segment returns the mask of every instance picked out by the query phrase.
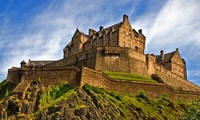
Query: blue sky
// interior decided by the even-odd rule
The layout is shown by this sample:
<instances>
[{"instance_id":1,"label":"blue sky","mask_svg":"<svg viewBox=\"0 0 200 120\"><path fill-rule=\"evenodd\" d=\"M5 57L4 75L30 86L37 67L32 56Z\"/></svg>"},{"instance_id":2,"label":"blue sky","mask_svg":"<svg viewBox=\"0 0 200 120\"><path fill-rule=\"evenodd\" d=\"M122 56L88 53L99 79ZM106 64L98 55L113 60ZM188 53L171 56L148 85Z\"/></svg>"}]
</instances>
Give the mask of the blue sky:
<instances>
[{"instance_id":1,"label":"blue sky","mask_svg":"<svg viewBox=\"0 0 200 120\"><path fill-rule=\"evenodd\" d=\"M131 23L133 28L137 30L142 28L147 40L146 49L146 53L150 53L159 54L160 49L164 49L165 53L173 51L178 47L182 57L187 61L188 80L198 85L200 85L200 28L200 1L198 0L122 0L83 0L25 0L0 0L0 76L0 80L6 79L7 70L13 66L19 66L21 61L30 59L37 60L54 60L61 59L63 55L62 51L65 46L70 40L77 27L78 29L88 34L88 28L98 29L100 25L106 27L122 21L123 14L127 14Z\"/></svg>"}]
</instances>

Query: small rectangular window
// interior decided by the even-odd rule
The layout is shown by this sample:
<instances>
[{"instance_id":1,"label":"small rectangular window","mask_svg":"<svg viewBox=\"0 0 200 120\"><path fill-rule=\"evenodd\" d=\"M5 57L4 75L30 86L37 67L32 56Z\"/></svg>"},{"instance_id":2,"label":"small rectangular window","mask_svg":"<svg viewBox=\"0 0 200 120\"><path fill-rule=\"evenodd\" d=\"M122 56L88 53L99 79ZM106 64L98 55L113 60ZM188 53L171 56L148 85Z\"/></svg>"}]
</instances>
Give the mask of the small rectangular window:
<instances>
[{"instance_id":1,"label":"small rectangular window","mask_svg":"<svg viewBox=\"0 0 200 120\"><path fill-rule=\"evenodd\" d=\"M126 36L126 33L124 31L123 33L123 38L127 37Z\"/></svg>"}]
</instances>

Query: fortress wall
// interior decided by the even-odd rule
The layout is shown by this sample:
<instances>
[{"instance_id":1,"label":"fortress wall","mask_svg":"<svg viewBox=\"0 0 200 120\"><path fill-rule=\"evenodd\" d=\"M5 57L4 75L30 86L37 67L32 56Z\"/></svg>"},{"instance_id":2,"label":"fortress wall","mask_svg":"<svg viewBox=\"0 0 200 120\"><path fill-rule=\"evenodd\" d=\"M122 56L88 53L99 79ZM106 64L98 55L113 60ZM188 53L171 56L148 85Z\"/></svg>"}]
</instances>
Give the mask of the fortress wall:
<instances>
[{"instance_id":1,"label":"fortress wall","mask_svg":"<svg viewBox=\"0 0 200 120\"><path fill-rule=\"evenodd\" d=\"M146 55L138 52L132 49L128 48L126 49L127 51L128 56L129 56L139 61L146 63Z\"/></svg>"},{"instance_id":2,"label":"fortress wall","mask_svg":"<svg viewBox=\"0 0 200 120\"><path fill-rule=\"evenodd\" d=\"M68 82L69 83L77 83L79 72L79 70L75 68L71 67L67 67L69 68L64 68L60 69L56 68L48 69L34 70L30 70L22 71L23 77L22 79L25 80L32 81L36 81L40 82L43 86L47 87L49 85L56 85L56 84L64 82L64 83Z\"/></svg>"},{"instance_id":3,"label":"fortress wall","mask_svg":"<svg viewBox=\"0 0 200 120\"><path fill-rule=\"evenodd\" d=\"M45 68L49 68L56 67L60 68L64 66L66 67L67 66L76 66L77 68L81 68L83 66L88 66L86 67L94 69L95 64L95 60L96 54L95 56L96 50L97 49L89 49L91 50L87 50L83 52L75 54L63 59L59 60L55 62L53 62L44 66Z\"/></svg>"},{"instance_id":4,"label":"fortress wall","mask_svg":"<svg viewBox=\"0 0 200 120\"><path fill-rule=\"evenodd\" d=\"M199 97L200 93L196 92L188 91L178 91L174 90L170 87L163 83L149 83L141 82L131 81L115 80L108 77L102 73L100 72L83 67L82 69L81 82L81 86L83 86L85 84L89 84L93 86L100 87L105 89L110 90L121 92L124 92L133 94L137 94L142 90L146 92L144 93L153 98L157 98L162 97L163 94L168 94L171 99L175 99L176 100L180 98L184 99L189 100L197 99Z\"/></svg>"},{"instance_id":5,"label":"fortress wall","mask_svg":"<svg viewBox=\"0 0 200 120\"><path fill-rule=\"evenodd\" d=\"M78 53L68 57L44 66L44 67L49 68L53 67L72 66L77 66L75 67L80 68L83 66L100 71L119 71L124 72L135 73L144 75L148 76L148 74L146 62L146 56L143 54L139 53L134 50L129 48L115 47L98 47L93 49L92 49L84 51L85 52Z\"/></svg>"},{"instance_id":6,"label":"fortress wall","mask_svg":"<svg viewBox=\"0 0 200 120\"><path fill-rule=\"evenodd\" d=\"M161 78L164 83L172 87L177 90L181 90L192 91L200 91L200 88L192 83L188 81L177 76L175 78L175 74L172 73L170 74L171 75L167 74L168 70L167 72L162 70L163 71L161 71L157 69L156 74Z\"/></svg>"},{"instance_id":7,"label":"fortress wall","mask_svg":"<svg viewBox=\"0 0 200 120\"><path fill-rule=\"evenodd\" d=\"M17 84L21 81L20 70L21 69L10 69L8 70L7 81L9 82Z\"/></svg>"},{"instance_id":8,"label":"fortress wall","mask_svg":"<svg viewBox=\"0 0 200 120\"><path fill-rule=\"evenodd\" d=\"M148 73L149 77L150 76L153 74L155 74L156 69L156 65L155 60L156 62L156 56L151 54L147 54L146 57L146 61Z\"/></svg>"},{"instance_id":9,"label":"fortress wall","mask_svg":"<svg viewBox=\"0 0 200 120\"><path fill-rule=\"evenodd\" d=\"M144 75L148 75L146 63L146 56L133 50L133 49L128 48L114 47L106 47L102 48L102 47L97 49L97 54L96 59L95 70L102 71L118 71L131 73L135 73Z\"/></svg>"}]
</instances>

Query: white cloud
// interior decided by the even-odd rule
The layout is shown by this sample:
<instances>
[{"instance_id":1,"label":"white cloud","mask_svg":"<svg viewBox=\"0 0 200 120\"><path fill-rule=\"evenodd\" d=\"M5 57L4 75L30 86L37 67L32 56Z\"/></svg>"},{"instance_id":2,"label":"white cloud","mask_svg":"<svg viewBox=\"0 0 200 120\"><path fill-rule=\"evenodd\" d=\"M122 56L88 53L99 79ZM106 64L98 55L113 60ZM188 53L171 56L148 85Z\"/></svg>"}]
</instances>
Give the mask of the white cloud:
<instances>
[{"instance_id":1,"label":"white cloud","mask_svg":"<svg viewBox=\"0 0 200 120\"><path fill-rule=\"evenodd\" d=\"M0 31L1 37L0 46L7 48L3 51L1 51L1 55L3 55L3 58L1 66L0 73L6 73L7 69L13 66L20 66L20 61L24 60L33 59L39 60L58 59L62 58L62 50L65 46L70 40L76 28L78 27L86 33L87 33L88 27L96 28L102 23L106 24L108 23L112 23L114 20L112 16L113 11L110 10L110 8L118 7L125 4L130 1L125 2L122 0L117 1L113 4L108 4L104 1L91 1L93 0L83 1L85 2L79 0L75 1L67 1L61 2L59 1L50 3L45 9L31 18L28 23L23 26L10 26L9 23L10 22L9 15L6 15L2 26L0 26L4 29ZM18 34L11 34L16 33Z\"/></svg>"},{"instance_id":2,"label":"white cloud","mask_svg":"<svg viewBox=\"0 0 200 120\"><path fill-rule=\"evenodd\" d=\"M167 52L170 52L175 50L175 48L179 48L179 50L181 54L189 65L190 69L192 64L199 63L198 57L199 59L200 55L200 22L199 24L200 18L200 11L199 7L200 5L200 1L196 0L169 0L165 5L160 11L151 11L137 20L133 25L134 26L139 29L140 28L144 29L144 34L146 35L147 39L147 44L146 49L147 53L149 52L153 52L154 54L158 54L161 49L163 49ZM191 67L193 68L188 70L189 80L191 77L191 81L200 84L200 83L199 79L195 79L194 79L193 75L195 78L199 78L200 76L200 72L198 69L197 71L195 67Z\"/></svg>"}]
</instances>

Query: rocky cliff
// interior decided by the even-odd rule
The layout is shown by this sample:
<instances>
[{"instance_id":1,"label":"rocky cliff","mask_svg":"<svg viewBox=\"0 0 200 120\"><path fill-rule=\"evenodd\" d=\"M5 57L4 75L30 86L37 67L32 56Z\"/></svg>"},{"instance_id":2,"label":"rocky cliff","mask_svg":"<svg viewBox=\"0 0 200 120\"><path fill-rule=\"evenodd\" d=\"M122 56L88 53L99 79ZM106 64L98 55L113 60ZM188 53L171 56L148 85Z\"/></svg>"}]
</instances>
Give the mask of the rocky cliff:
<instances>
[{"instance_id":1,"label":"rocky cliff","mask_svg":"<svg viewBox=\"0 0 200 120\"><path fill-rule=\"evenodd\" d=\"M200 112L200 101L186 102L182 100L174 101L170 101L167 94L163 94L163 97L159 99L151 99L146 96L145 92L141 91L135 96L128 94L123 93L119 93L112 91L106 91L100 88L93 87L87 84L82 87L73 87L68 84L61 84L53 87L41 88L33 85L28 88L25 95L24 99L19 99L17 95L11 93L12 89L4 90L8 86L15 86L5 82L0 85L1 93L2 96L0 104L0 119L21 120L35 120L52 120L56 119L69 120L77 120L81 119L85 120L89 119L91 120L95 119L96 120L109 119L116 120L131 119L135 120L142 119L155 120L170 119L185 119L192 118L199 119L200 117L199 110Z\"/></svg>"}]
</instances>

